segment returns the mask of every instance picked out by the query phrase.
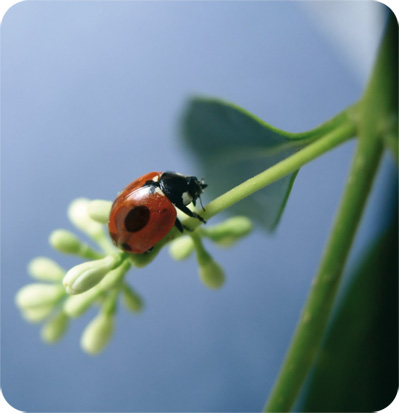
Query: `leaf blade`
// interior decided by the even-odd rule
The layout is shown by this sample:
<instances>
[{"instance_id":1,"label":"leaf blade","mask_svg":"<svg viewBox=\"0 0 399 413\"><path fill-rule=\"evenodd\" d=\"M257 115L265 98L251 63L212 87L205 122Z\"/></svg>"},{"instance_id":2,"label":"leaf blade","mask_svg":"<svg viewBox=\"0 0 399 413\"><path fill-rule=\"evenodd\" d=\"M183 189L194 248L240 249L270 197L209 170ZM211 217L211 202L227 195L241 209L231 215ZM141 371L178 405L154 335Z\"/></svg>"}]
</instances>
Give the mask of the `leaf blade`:
<instances>
[{"instance_id":1,"label":"leaf blade","mask_svg":"<svg viewBox=\"0 0 399 413\"><path fill-rule=\"evenodd\" d=\"M254 115L236 105L218 99L197 97L190 101L183 118L183 136L188 144L195 152L210 185L207 191L213 196L217 196L236 186L245 180L267 169L347 121L351 108L341 113L329 121L310 131L299 133L286 132L270 125ZM239 203L230 209L233 214L245 214L259 222L266 230L271 231L276 227L282 214L298 171L296 171Z\"/></svg>"}]
</instances>

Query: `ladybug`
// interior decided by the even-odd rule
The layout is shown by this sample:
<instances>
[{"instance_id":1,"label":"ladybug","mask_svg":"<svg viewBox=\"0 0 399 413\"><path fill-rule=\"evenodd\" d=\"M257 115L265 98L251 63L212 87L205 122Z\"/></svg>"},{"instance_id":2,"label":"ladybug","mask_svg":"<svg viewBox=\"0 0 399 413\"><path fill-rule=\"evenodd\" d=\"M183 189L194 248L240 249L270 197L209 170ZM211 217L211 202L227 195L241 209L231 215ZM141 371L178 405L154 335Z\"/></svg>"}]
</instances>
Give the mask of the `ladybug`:
<instances>
[{"instance_id":1,"label":"ladybug","mask_svg":"<svg viewBox=\"0 0 399 413\"><path fill-rule=\"evenodd\" d=\"M203 180L199 180L193 176L186 176L179 173L167 171L168 172L151 172L137 179L128 185L117 197L113 203L108 222L109 233L115 245L126 252L137 254L147 252L169 232L174 225L183 233L183 226L177 217L176 207L190 217L196 218L205 223L204 219L186 206L192 202L195 206L196 201L207 186Z\"/></svg>"}]
</instances>

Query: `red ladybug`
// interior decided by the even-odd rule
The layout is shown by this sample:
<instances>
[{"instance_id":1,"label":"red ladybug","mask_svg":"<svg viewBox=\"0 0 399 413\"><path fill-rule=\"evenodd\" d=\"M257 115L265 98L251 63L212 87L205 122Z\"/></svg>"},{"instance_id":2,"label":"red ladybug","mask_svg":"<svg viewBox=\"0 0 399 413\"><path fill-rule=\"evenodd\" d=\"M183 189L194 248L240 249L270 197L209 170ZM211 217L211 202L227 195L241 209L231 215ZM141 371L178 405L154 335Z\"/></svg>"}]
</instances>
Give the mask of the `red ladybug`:
<instances>
[{"instance_id":1,"label":"red ladybug","mask_svg":"<svg viewBox=\"0 0 399 413\"><path fill-rule=\"evenodd\" d=\"M117 247L131 253L138 254L148 251L168 233L174 225L183 233L183 227L177 216L176 207L189 216L205 222L203 218L186 207L192 202L195 206L196 200L207 186L203 180L199 180L193 176L187 176L174 172L150 172L129 184L118 196L113 203L108 224L110 236Z\"/></svg>"}]
</instances>

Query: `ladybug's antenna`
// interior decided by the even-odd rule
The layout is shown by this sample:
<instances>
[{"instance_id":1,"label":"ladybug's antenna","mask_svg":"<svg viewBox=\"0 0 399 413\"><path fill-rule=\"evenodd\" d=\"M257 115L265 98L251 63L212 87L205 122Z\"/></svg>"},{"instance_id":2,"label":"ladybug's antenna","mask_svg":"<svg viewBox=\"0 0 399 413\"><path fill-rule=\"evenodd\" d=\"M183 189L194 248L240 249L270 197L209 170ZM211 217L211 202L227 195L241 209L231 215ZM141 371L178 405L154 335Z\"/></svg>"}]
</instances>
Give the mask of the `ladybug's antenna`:
<instances>
[{"instance_id":1,"label":"ladybug's antenna","mask_svg":"<svg viewBox=\"0 0 399 413\"><path fill-rule=\"evenodd\" d=\"M205 209L202 203L202 201L199 195L198 199L199 199L202 210L205 211Z\"/></svg>"},{"instance_id":2,"label":"ladybug's antenna","mask_svg":"<svg viewBox=\"0 0 399 413\"><path fill-rule=\"evenodd\" d=\"M203 177L202 177L200 182L201 192L208 186L205 182ZM205 211L205 208L203 206L202 201L200 197L201 196L198 196L202 210Z\"/></svg>"}]
</instances>

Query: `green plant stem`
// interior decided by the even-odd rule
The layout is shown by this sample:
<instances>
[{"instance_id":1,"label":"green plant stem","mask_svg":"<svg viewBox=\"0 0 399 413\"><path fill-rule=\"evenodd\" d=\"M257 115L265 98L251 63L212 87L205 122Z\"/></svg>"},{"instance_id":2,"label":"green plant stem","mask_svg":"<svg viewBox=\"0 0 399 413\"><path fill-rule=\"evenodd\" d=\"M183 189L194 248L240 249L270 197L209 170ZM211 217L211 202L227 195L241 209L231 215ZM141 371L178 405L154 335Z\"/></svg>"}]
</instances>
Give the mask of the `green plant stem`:
<instances>
[{"instance_id":1,"label":"green plant stem","mask_svg":"<svg viewBox=\"0 0 399 413\"><path fill-rule=\"evenodd\" d=\"M85 244L83 244L81 250L79 251L79 255L84 258L90 259L100 259L104 257L104 254L102 254L94 250L89 246Z\"/></svg>"},{"instance_id":2,"label":"green plant stem","mask_svg":"<svg viewBox=\"0 0 399 413\"><path fill-rule=\"evenodd\" d=\"M103 232L92 238L99 246L104 252L106 254L112 254L116 252L117 251L113 245L111 244L110 239L105 233L106 232Z\"/></svg>"},{"instance_id":3,"label":"green plant stem","mask_svg":"<svg viewBox=\"0 0 399 413\"><path fill-rule=\"evenodd\" d=\"M372 76L359 106L358 134L359 141L337 216L318 271L313 282L313 285L279 375L264 410L268 412L286 412L291 409L318 351L334 301L343 270L361 218L383 150L383 133L386 121L397 115L397 64L397 23L395 18L391 16L377 59Z\"/></svg>"},{"instance_id":4,"label":"green plant stem","mask_svg":"<svg viewBox=\"0 0 399 413\"><path fill-rule=\"evenodd\" d=\"M313 282L313 285L280 373L264 411L271 412L288 412L292 406L318 350L328 319L347 257L349 253L367 198L376 169L382 153L382 146L380 141L375 139L367 141L360 138L336 220L324 253L320 267Z\"/></svg>"},{"instance_id":5,"label":"green plant stem","mask_svg":"<svg viewBox=\"0 0 399 413\"><path fill-rule=\"evenodd\" d=\"M263 172L251 178L220 196L211 202L206 206L206 210L202 215L206 220L268 185L298 170L302 166L354 136L356 129L355 122L349 119L347 122L339 126L334 130L287 158L274 165Z\"/></svg>"},{"instance_id":6,"label":"green plant stem","mask_svg":"<svg viewBox=\"0 0 399 413\"><path fill-rule=\"evenodd\" d=\"M202 240L197 231L190 233L190 237L191 237L194 243L195 251L197 256L198 262L200 265L204 265L207 261L211 260L211 258L209 254L204 247Z\"/></svg>"}]
</instances>

